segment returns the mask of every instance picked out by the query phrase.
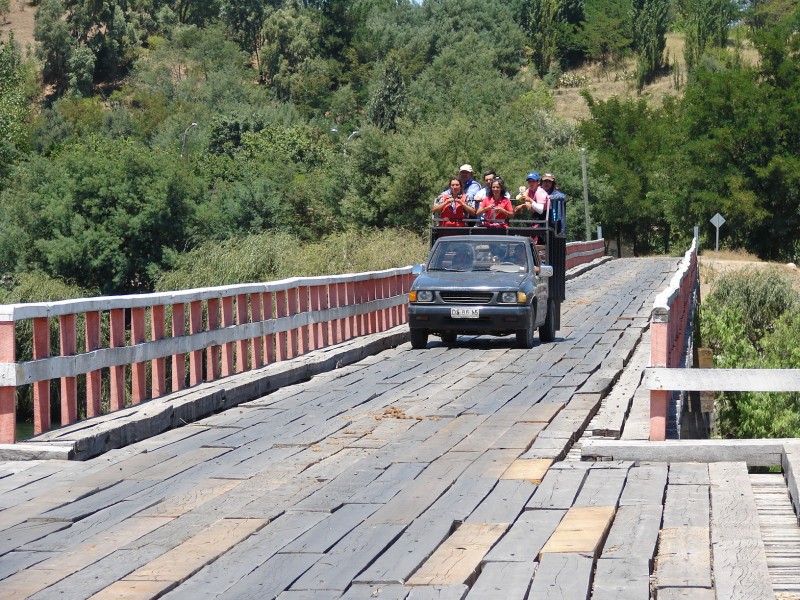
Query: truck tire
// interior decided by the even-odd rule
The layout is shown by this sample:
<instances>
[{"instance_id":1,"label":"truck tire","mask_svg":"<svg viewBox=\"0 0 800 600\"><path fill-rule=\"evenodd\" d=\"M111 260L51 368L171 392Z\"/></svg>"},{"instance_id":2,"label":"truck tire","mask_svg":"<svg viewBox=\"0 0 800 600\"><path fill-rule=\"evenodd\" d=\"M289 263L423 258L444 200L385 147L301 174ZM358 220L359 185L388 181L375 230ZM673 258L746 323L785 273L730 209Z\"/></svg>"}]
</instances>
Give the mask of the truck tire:
<instances>
[{"instance_id":1,"label":"truck tire","mask_svg":"<svg viewBox=\"0 0 800 600\"><path fill-rule=\"evenodd\" d=\"M444 332L440 336L443 343L448 344L452 344L456 343L457 339L457 334L453 332Z\"/></svg>"},{"instance_id":2,"label":"truck tire","mask_svg":"<svg viewBox=\"0 0 800 600\"><path fill-rule=\"evenodd\" d=\"M428 331L424 329L420 329L410 328L410 339L411 345L413 349L424 349L427 347L428 337Z\"/></svg>"},{"instance_id":3,"label":"truck tire","mask_svg":"<svg viewBox=\"0 0 800 600\"><path fill-rule=\"evenodd\" d=\"M535 339L535 329L534 324L535 315L533 310L531 310L529 321L526 329L516 331L516 344L518 348L525 349L529 349L533 347Z\"/></svg>"},{"instance_id":4,"label":"truck tire","mask_svg":"<svg viewBox=\"0 0 800 600\"><path fill-rule=\"evenodd\" d=\"M555 328L555 303L553 299L548 299L547 306L547 312L545 322L539 329L539 338L541 342L547 343L552 342L555 338L556 329Z\"/></svg>"}]
</instances>

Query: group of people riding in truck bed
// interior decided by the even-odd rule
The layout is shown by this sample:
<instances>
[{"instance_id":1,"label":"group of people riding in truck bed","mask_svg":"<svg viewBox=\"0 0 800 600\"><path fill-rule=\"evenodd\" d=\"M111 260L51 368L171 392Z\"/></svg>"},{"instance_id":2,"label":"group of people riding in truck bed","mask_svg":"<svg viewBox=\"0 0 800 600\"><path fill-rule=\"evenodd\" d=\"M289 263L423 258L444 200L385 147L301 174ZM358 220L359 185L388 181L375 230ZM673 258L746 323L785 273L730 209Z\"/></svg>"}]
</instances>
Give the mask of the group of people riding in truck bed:
<instances>
[{"instance_id":1,"label":"group of people riding in truck bed","mask_svg":"<svg viewBox=\"0 0 800 600\"><path fill-rule=\"evenodd\" d=\"M519 192L515 197L516 205L512 204L511 197L504 179L490 169L483 173L483 188L474 177L474 171L471 165L465 164L460 167L458 175L451 178L447 189L435 199L432 209L436 224L441 227L453 227L476 226L491 228L507 228L509 219L516 218L550 223L561 220L561 215L551 214L555 205L562 206L565 196L558 190L554 176L548 172L541 176L535 171L529 172L526 177L527 187L520 187ZM533 227L539 226L534 222Z\"/></svg>"}]
</instances>

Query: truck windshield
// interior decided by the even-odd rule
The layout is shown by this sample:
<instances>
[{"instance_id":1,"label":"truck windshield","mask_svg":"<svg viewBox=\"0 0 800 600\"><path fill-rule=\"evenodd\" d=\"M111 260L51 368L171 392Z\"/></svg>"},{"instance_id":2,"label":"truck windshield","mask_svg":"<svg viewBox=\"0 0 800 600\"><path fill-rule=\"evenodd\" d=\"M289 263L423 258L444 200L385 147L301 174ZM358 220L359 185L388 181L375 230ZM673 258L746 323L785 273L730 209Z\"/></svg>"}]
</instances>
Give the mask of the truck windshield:
<instances>
[{"instance_id":1,"label":"truck windshield","mask_svg":"<svg viewBox=\"0 0 800 600\"><path fill-rule=\"evenodd\" d=\"M501 240L496 242L474 241L450 241L440 240L436 246L428 266L428 270L438 270L468 272L473 271L526 272L529 268L529 257L524 243Z\"/></svg>"}]
</instances>

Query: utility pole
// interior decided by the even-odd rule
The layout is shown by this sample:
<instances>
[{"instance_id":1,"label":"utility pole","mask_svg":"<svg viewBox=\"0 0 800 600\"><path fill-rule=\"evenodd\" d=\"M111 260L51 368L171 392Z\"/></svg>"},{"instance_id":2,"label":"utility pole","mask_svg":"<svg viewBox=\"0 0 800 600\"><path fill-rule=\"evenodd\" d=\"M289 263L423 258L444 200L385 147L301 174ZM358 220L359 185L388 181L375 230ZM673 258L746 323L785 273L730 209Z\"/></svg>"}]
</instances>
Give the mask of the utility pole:
<instances>
[{"instance_id":1,"label":"utility pole","mask_svg":"<svg viewBox=\"0 0 800 600\"><path fill-rule=\"evenodd\" d=\"M187 135L190 129L199 125L197 122L192 122L186 129L183 133L182 136L181 159L185 157L186 141Z\"/></svg>"},{"instance_id":2,"label":"utility pole","mask_svg":"<svg viewBox=\"0 0 800 600\"><path fill-rule=\"evenodd\" d=\"M587 171L586 148L581 148L581 162L582 168L583 190L585 217L585 240L587 241L591 240L589 207L588 192L588 178Z\"/></svg>"}]
</instances>

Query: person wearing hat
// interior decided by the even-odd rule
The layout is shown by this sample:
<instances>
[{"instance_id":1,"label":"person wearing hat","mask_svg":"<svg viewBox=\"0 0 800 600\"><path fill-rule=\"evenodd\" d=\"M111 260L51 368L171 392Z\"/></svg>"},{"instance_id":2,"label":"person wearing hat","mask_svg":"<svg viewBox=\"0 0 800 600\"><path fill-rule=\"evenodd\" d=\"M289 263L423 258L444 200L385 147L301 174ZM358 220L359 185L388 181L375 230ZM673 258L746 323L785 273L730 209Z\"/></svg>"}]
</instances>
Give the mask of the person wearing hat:
<instances>
[{"instance_id":1,"label":"person wearing hat","mask_svg":"<svg viewBox=\"0 0 800 600\"><path fill-rule=\"evenodd\" d=\"M519 212L524 208L526 208L534 213L534 219L547 218L546 210L549 208L549 197L546 191L540 186L541 178L537 172L531 171L526 175L527 189L521 192L521 204L515 208L515 212Z\"/></svg>"},{"instance_id":2,"label":"person wearing hat","mask_svg":"<svg viewBox=\"0 0 800 600\"><path fill-rule=\"evenodd\" d=\"M548 195L550 199L550 204L552 208L552 213L551 217L556 226L556 230L561 232L563 225L566 208L566 197L558 188L554 175L550 173L545 173L541 178L541 186Z\"/></svg>"},{"instance_id":3,"label":"person wearing hat","mask_svg":"<svg viewBox=\"0 0 800 600\"><path fill-rule=\"evenodd\" d=\"M474 170L470 164L463 164L459 169L458 177L462 184L463 193L467 195L470 205L477 210L480 206L476 206L475 199L476 194L481 190L481 186L479 182L474 179Z\"/></svg>"}]
</instances>

